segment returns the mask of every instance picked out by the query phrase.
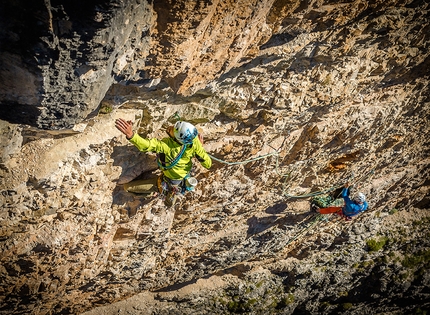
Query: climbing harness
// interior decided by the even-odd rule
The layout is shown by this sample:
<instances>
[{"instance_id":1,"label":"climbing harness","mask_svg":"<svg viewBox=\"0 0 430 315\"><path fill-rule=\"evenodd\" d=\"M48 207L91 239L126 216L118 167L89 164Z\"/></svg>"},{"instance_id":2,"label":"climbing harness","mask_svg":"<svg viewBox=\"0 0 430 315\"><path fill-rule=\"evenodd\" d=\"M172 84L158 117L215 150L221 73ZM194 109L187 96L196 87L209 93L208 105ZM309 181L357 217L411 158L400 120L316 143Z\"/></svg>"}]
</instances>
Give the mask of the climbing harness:
<instances>
[{"instance_id":1,"label":"climbing harness","mask_svg":"<svg viewBox=\"0 0 430 315\"><path fill-rule=\"evenodd\" d=\"M174 205L179 194L184 194L187 190L185 186L186 179L180 180L172 180L163 175L160 175L157 180L157 184L159 192L159 197L164 201L166 205L170 206Z\"/></svg>"},{"instance_id":2,"label":"climbing harness","mask_svg":"<svg viewBox=\"0 0 430 315\"><path fill-rule=\"evenodd\" d=\"M157 180L157 184L159 193L159 197L163 200L172 205L174 204L177 196L181 194L183 195L188 191L193 191L195 186L197 185L197 180L188 173L183 179L179 180L173 180L163 175L160 175Z\"/></svg>"}]
</instances>

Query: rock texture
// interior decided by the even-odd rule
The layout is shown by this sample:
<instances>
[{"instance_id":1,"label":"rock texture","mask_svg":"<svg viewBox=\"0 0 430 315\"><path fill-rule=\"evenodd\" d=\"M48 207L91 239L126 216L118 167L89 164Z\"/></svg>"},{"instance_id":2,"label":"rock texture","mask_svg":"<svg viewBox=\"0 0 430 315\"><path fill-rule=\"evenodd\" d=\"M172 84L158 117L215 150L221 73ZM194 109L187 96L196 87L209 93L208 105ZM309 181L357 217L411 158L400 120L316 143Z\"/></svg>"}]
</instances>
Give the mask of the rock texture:
<instances>
[{"instance_id":1,"label":"rock texture","mask_svg":"<svg viewBox=\"0 0 430 315\"><path fill-rule=\"evenodd\" d=\"M90 117L97 110L106 92L113 82L134 86L155 85L162 79L176 92L187 95L200 89L221 73L237 65L243 58L255 55L259 46L271 36L272 30L266 23L266 18L272 6L272 1L155 1L151 4L146 1L95 0L85 2L84 6L68 1L47 1L28 6L20 0L8 0L1 6L2 22L1 38L3 43L0 56L0 77L3 83L0 89L2 118L12 122L23 122L45 129L68 129Z\"/></svg>"},{"instance_id":2,"label":"rock texture","mask_svg":"<svg viewBox=\"0 0 430 315\"><path fill-rule=\"evenodd\" d=\"M15 123L24 123L46 129L61 129L70 128L82 121L96 111L106 92L113 82L120 82L129 77L140 79L149 47L150 37L150 29L154 23L154 12L146 1L115 1L93 0L77 3L70 1L40 1L30 4L21 0L3 1L0 8L1 24L0 78L2 83L0 88L1 112L3 118ZM129 66L131 60L138 69Z\"/></svg>"},{"instance_id":3,"label":"rock texture","mask_svg":"<svg viewBox=\"0 0 430 315\"><path fill-rule=\"evenodd\" d=\"M421 1L367 2L269 1L241 2L155 2L147 9L155 14L149 27L152 33L147 57L127 62L121 73L129 70L128 84L113 84L102 102L100 112L68 132L39 131L25 124L1 120L2 153L1 157L0 312L4 314L214 314L325 314L424 313L430 308L429 232L429 5ZM176 111L184 119L194 122L205 136L205 148L216 157L233 163L275 152L279 154L242 165L227 165L216 161L209 172L197 166L198 190L183 197L174 208L166 208L159 198L149 200L123 192L121 184L155 171L154 155L138 153L113 126L117 116L134 121L135 130L147 137L164 137L164 128L174 121ZM370 209L349 223L336 216L319 216L309 210L309 199L296 196L341 185L348 179L367 195ZM137 73L144 62L148 81L132 85L131 74ZM9 95L32 97L33 93L14 90Z\"/></svg>"}]
</instances>

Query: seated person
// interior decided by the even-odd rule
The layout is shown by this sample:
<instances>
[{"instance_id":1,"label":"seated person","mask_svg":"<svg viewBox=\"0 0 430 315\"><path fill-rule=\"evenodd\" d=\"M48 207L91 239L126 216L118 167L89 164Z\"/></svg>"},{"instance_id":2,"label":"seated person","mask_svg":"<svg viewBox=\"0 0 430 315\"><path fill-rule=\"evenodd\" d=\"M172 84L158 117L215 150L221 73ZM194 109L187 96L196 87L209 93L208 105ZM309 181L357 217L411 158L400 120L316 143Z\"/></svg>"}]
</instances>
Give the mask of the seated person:
<instances>
[{"instance_id":1,"label":"seated person","mask_svg":"<svg viewBox=\"0 0 430 315\"><path fill-rule=\"evenodd\" d=\"M351 220L353 216L355 216L364 211L369 207L364 194L360 192L350 200L349 193L350 188L348 183L346 183L343 188L341 194L344 203L343 206L334 206L330 205L324 208L316 207L317 213L324 214L337 213L343 216L347 221Z\"/></svg>"}]
</instances>

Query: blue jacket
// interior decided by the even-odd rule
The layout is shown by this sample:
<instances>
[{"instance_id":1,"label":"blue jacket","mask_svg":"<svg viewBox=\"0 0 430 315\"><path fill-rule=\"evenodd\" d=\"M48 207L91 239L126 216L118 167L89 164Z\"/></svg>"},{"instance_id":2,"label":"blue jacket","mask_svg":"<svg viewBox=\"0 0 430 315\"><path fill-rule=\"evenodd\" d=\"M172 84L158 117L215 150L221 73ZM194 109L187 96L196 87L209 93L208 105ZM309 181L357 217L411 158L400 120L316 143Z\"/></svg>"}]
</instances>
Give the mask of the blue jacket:
<instances>
[{"instance_id":1,"label":"blue jacket","mask_svg":"<svg viewBox=\"0 0 430 315\"><path fill-rule=\"evenodd\" d=\"M349 188L343 188L341 195L345 202L345 204L342 210L344 215L349 216L354 216L364 211L368 208L368 205L366 201L362 204L358 204L354 201L349 198L348 193Z\"/></svg>"}]
</instances>

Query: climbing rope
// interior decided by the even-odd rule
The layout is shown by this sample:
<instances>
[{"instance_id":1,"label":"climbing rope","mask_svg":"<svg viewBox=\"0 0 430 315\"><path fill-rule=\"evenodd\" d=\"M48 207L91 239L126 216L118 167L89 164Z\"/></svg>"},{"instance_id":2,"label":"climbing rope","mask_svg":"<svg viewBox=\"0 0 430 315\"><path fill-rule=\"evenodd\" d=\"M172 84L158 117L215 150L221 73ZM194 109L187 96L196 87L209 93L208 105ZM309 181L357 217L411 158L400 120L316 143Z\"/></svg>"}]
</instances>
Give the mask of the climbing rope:
<instances>
[{"instance_id":1,"label":"climbing rope","mask_svg":"<svg viewBox=\"0 0 430 315\"><path fill-rule=\"evenodd\" d=\"M333 191L339 188L343 187L343 185L338 185L340 186L336 186L323 190L310 193L301 195L297 195L283 194L285 197L290 198L297 198L295 199L304 198L313 197L318 195L325 194L329 192Z\"/></svg>"},{"instance_id":2,"label":"climbing rope","mask_svg":"<svg viewBox=\"0 0 430 315\"><path fill-rule=\"evenodd\" d=\"M284 188L283 195L284 197L297 199L302 198L307 198L312 197L330 192L343 187L343 185L334 186L330 188L305 194L301 195L292 195L285 193L285 181L284 183ZM373 169L367 173L357 180L355 182L356 185L359 182L363 181L369 177L370 175L374 174L374 170Z\"/></svg>"},{"instance_id":3,"label":"climbing rope","mask_svg":"<svg viewBox=\"0 0 430 315\"><path fill-rule=\"evenodd\" d=\"M321 214L311 214L308 218L312 220L301 229L297 231L293 237L289 239L285 246L285 247L305 236L308 231L325 221L329 221L329 217L337 217L332 215ZM286 194L285 195L290 198L304 198L316 196L320 194L326 193L342 187L343 185L339 186L335 186L331 188L319 191L298 196L294 196ZM354 182L355 186L358 183L363 181L369 177L374 173L374 169L372 169Z\"/></svg>"},{"instance_id":4,"label":"climbing rope","mask_svg":"<svg viewBox=\"0 0 430 315\"><path fill-rule=\"evenodd\" d=\"M220 163L228 165L242 165L246 164L263 159L273 156L276 156L276 162L275 166L277 174L283 177L285 176L289 176L291 174L280 174L279 171L279 151L275 151L270 153L253 158L242 161L230 162L220 159L208 153L209 157L214 160ZM172 120L172 119L177 121L181 120L181 118L179 114L179 112L175 112L173 115L168 118L168 120Z\"/></svg>"},{"instance_id":5,"label":"climbing rope","mask_svg":"<svg viewBox=\"0 0 430 315\"><path fill-rule=\"evenodd\" d=\"M315 213L311 213L301 222L296 226L300 226L299 227L288 240L287 242L283 243L282 247L285 248L292 244L294 242L303 239L308 233L312 229L316 229L320 225L325 222L330 222L329 217L335 218L337 216L324 215ZM273 248L269 241L263 249L267 252L271 251ZM271 227L274 228L275 226ZM264 231L267 232L267 230Z\"/></svg>"},{"instance_id":6,"label":"climbing rope","mask_svg":"<svg viewBox=\"0 0 430 315\"><path fill-rule=\"evenodd\" d=\"M221 163L229 165L241 165L256 161L262 159L272 156L277 156L280 154L277 152L273 152L271 153L246 160L237 162L229 162L219 159L215 157L210 154L208 154L212 159Z\"/></svg>"},{"instance_id":7,"label":"climbing rope","mask_svg":"<svg viewBox=\"0 0 430 315\"><path fill-rule=\"evenodd\" d=\"M259 160L274 156L276 157L275 166L275 171L277 175L282 177L286 177L288 178L290 176L291 172L286 174L281 174L279 171L279 152L275 151L274 152L256 157L257 158L252 158L247 160L235 162L229 162L219 159L208 153L209 156L214 160L221 163L228 165L241 165L245 164Z\"/></svg>"},{"instance_id":8,"label":"climbing rope","mask_svg":"<svg viewBox=\"0 0 430 315\"><path fill-rule=\"evenodd\" d=\"M289 239L287 243L284 245L286 246L290 244L298 239L302 236L313 227L317 225L319 222L327 220L325 219L323 215L319 214L317 214L314 219L311 222L296 233L293 238Z\"/></svg>"},{"instance_id":9,"label":"climbing rope","mask_svg":"<svg viewBox=\"0 0 430 315\"><path fill-rule=\"evenodd\" d=\"M312 197L331 192L344 186L343 185L339 185L326 189L322 190L301 195L293 195L286 193L286 181L290 178L291 172L282 175L279 171L279 154L278 150L273 152L253 158L242 161L230 162L220 159L208 153L211 159L223 164L230 165L242 165L259 160L274 156L276 157L275 166L275 170L278 175L282 177L286 177L284 182L283 187L282 195L288 198L295 198L295 199ZM372 170L356 181L355 183L362 181L374 173L373 168ZM175 112L169 119L173 119L178 121L182 119L180 118L179 112Z\"/></svg>"}]
</instances>

